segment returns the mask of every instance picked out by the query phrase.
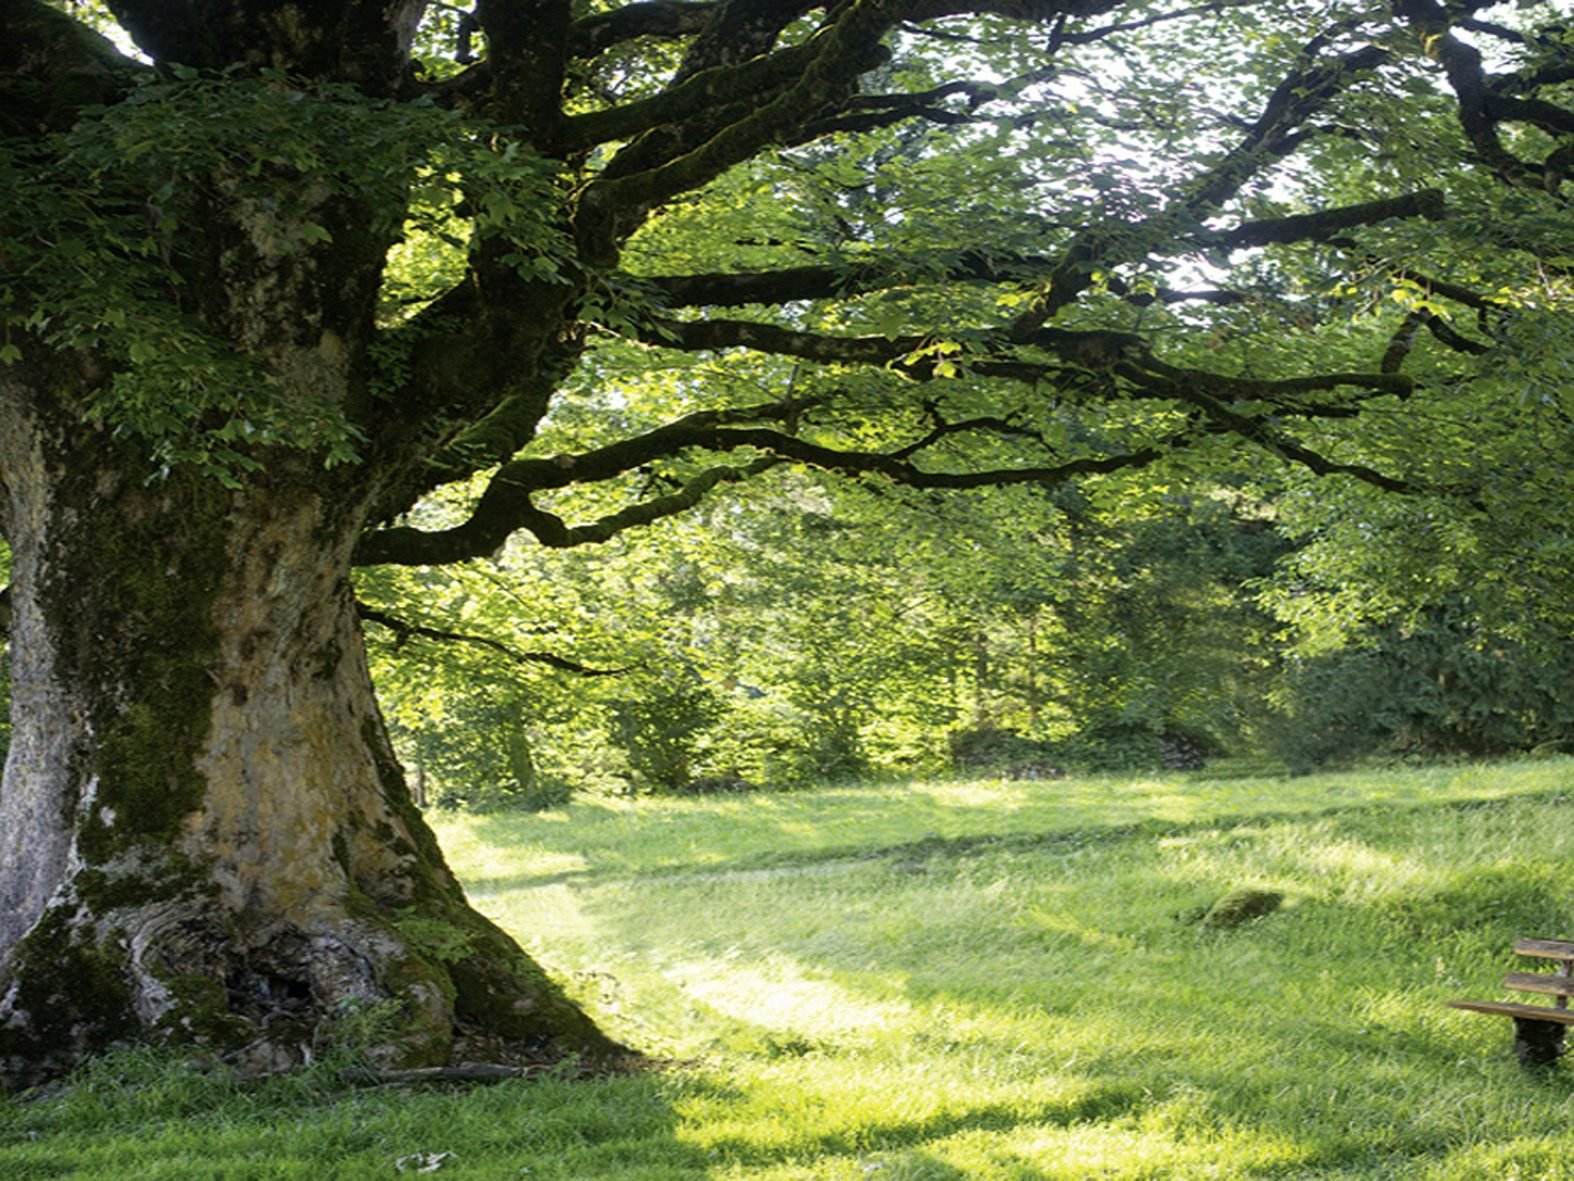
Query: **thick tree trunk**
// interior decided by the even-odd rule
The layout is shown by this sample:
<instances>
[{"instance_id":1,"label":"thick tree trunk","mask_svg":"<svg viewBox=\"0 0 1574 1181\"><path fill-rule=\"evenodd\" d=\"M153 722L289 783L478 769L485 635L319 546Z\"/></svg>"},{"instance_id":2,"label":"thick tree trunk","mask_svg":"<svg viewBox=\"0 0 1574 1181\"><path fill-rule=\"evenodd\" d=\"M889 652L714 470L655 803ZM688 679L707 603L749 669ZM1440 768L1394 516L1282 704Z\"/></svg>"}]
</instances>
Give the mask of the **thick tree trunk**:
<instances>
[{"instance_id":1,"label":"thick tree trunk","mask_svg":"<svg viewBox=\"0 0 1574 1181\"><path fill-rule=\"evenodd\" d=\"M172 1041L254 1073L281 1069L314 1054L348 1010L370 1005L388 1020L379 1054L392 1066L623 1056L504 934L469 907L409 797L372 695L348 578L351 551L375 500L392 512L428 487L429 459L478 418L489 424L479 464L511 455L544 407L551 376L569 363L568 285L520 279L502 236L476 246L477 280L439 302L441 324L386 369L405 373L396 396L372 355L386 252L402 232L424 148L397 159L385 149L425 122L399 120L369 135L366 120L415 84L410 42L425 5L416 0L184 6L129 0L111 7L150 57L200 73L161 89L174 149L145 152L146 127L85 109L126 97L142 67L43 0L18 0L0 23L0 133L31 162L47 149L64 153L37 206L48 225L9 216L3 229L20 243L0 390L0 529L12 547L13 740L0 791L0 1087L40 1080L117 1041ZM246 450L261 470L230 470L236 489L185 461L161 473L147 454L176 443ZM495 106L511 125L557 120L561 77L530 66L546 85ZM359 466L323 467L338 417L361 439ZM102 258L124 258L126 282L76 290ZM87 257L46 264L56 239L90 238ZM49 141L74 126L88 134L89 149ZM300 118L281 118L272 101L299 104ZM538 121L519 108L534 95L545 105Z\"/></svg>"},{"instance_id":2,"label":"thick tree trunk","mask_svg":"<svg viewBox=\"0 0 1574 1181\"><path fill-rule=\"evenodd\" d=\"M125 1039L185 1043L251 1072L272 1071L309 1058L349 1009L381 1004L388 1030L379 1051L389 1065L420 1066L467 1060L606 1060L620 1053L505 936L469 907L409 797L372 694L348 580L349 556L368 493L342 486L304 457L284 457L242 491L179 475L151 482L112 442L76 425L69 434L27 410L42 400L0 377L0 469L7 474L3 520L13 541L13 737L0 800L0 1079L14 1087L60 1072L84 1055Z\"/></svg>"}]
</instances>

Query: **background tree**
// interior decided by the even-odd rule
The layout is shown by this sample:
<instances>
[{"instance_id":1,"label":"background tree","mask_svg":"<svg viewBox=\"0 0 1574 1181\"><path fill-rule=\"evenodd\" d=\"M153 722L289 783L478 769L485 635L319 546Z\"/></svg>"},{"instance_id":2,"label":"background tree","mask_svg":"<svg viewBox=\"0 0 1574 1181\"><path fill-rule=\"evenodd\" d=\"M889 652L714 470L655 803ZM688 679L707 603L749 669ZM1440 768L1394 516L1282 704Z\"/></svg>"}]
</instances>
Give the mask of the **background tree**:
<instances>
[{"instance_id":1,"label":"background tree","mask_svg":"<svg viewBox=\"0 0 1574 1181\"><path fill-rule=\"evenodd\" d=\"M516 531L567 548L683 512L720 487L790 463L928 490L1062 484L1165 463L1206 463L1246 447L1397 492L1441 471L1404 472L1434 398L1468 387L1458 361L1516 349L1561 298L1569 47L1564 34L1491 24L1481 4L1184 4L1127 0L852 0L823 7L780 0L590 4L481 0L466 18L419 0L205 6L114 0L115 41L88 28L95 6L0 4L0 307L0 523L12 549L13 734L0 801L0 1074L36 1079L111 1041L147 1037L197 1041L257 1071L297 1061L344 1005L392 1004L400 1015L382 1054L409 1063L618 1053L499 932L468 906L410 800L373 697L349 575L352 565L436 565L494 553ZM1404 297L1392 313L1353 326L1341 298L1306 286L1311 273ZM1439 161L1474 174L1434 187ZM1377 408L1392 432L1359 426Z\"/></svg>"},{"instance_id":2,"label":"background tree","mask_svg":"<svg viewBox=\"0 0 1574 1181\"><path fill-rule=\"evenodd\" d=\"M733 790L831 782L868 771L945 771L953 760L1024 775L1142 765L1245 748L1261 727L1276 623L1253 603L1253 588L1287 548L1264 501L1211 479L1194 491L1137 474L1106 482L1097 498L1065 490L1001 489L993 497L859 485L800 472L774 472L734 496L600 546L557 551L515 542L493 558L447 571L375 569L358 581L367 617L403 624L374 629L373 672L405 763L427 769L439 800L487 807L553 804L569 789ZM498 711L496 686L530 700L527 730L550 789L522 795L501 789L513 722ZM585 680L526 657L523 645L547 643L622 675ZM674 775L655 776L634 766L668 743ZM520 634L545 616L554 620L550 637Z\"/></svg>"}]
</instances>

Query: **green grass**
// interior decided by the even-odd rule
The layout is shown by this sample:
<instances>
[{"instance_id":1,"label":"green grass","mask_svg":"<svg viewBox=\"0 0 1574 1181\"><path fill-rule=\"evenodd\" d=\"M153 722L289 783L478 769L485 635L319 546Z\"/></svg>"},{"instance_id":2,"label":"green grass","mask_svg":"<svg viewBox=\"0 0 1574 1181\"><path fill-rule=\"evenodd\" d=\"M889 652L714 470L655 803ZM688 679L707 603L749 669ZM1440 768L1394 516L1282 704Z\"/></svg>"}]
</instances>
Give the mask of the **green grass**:
<instances>
[{"instance_id":1,"label":"green grass","mask_svg":"<svg viewBox=\"0 0 1574 1181\"><path fill-rule=\"evenodd\" d=\"M0 1107L0 1169L10 1178L393 1178L398 1157L451 1151L437 1177L944 1181L966 1178L1387 1178L1574 1179L1574 1065L1530 1077L1509 1057L1509 1022L1444 1008L1446 997L1496 997L1518 934L1574 935L1574 762L1550 762L1281 780L1169 779L885 786L779 796L585 802L541 817L447 817L439 833L478 905L515 933L618 1037L685 1065L655 1074L603 1081L507 1083L464 1091L330 1089L325 1072L242 1088L135 1055L105 1064L62 1097ZM1283 891L1283 909L1235 931L1205 931L1195 914L1237 885Z\"/></svg>"},{"instance_id":2,"label":"green grass","mask_svg":"<svg viewBox=\"0 0 1574 1181\"><path fill-rule=\"evenodd\" d=\"M531 816L473 815L438 817L444 847L474 893L497 893L528 885L620 874L647 874L666 869L809 863L917 842L1064 833L1132 826L1158 827L1260 816L1313 813L1357 806L1403 806L1500 799L1562 789L1574 779L1568 763L1552 761L1495 767L1442 767L1358 775L1322 775L1297 778L1107 777L1057 781L944 781L834 788L810 792L675 799L606 797Z\"/></svg>"}]
</instances>

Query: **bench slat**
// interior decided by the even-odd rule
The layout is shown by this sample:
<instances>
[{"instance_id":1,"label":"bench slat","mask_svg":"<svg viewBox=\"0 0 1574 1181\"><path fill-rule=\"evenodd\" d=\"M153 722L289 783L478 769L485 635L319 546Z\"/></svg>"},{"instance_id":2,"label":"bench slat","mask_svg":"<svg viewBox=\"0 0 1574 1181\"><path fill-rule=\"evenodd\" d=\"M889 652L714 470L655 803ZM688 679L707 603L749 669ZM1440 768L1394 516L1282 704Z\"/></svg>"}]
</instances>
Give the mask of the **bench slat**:
<instances>
[{"instance_id":1,"label":"bench slat","mask_svg":"<svg viewBox=\"0 0 1574 1181\"><path fill-rule=\"evenodd\" d=\"M1524 956L1574 962L1574 942L1559 940L1521 938L1514 943L1514 951Z\"/></svg>"},{"instance_id":2,"label":"bench slat","mask_svg":"<svg viewBox=\"0 0 1574 1181\"><path fill-rule=\"evenodd\" d=\"M1558 1009L1545 1006L1506 1002L1466 1001L1451 1000L1446 1002L1449 1007L1569 1025L1574 1025L1574 1010Z\"/></svg>"},{"instance_id":3,"label":"bench slat","mask_svg":"<svg viewBox=\"0 0 1574 1181\"><path fill-rule=\"evenodd\" d=\"M1574 976L1560 975L1552 975L1544 973L1508 973L1504 979L1504 986L1510 989L1548 995L1566 997L1574 996Z\"/></svg>"}]
</instances>

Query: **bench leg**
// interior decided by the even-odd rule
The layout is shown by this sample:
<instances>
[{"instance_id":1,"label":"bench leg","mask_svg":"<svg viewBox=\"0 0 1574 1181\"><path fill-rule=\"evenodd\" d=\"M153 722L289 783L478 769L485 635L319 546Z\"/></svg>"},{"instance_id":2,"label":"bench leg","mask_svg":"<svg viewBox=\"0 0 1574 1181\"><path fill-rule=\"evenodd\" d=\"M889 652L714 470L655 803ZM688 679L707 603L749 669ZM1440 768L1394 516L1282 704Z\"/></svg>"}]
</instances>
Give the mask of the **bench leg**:
<instances>
[{"instance_id":1,"label":"bench leg","mask_svg":"<svg viewBox=\"0 0 1574 1181\"><path fill-rule=\"evenodd\" d=\"M1515 1017L1514 1051L1522 1066L1529 1068L1548 1066L1556 1062L1564 1052L1564 1040L1566 1028L1563 1024L1532 1019Z\"/></svg>"}]
</instances>

